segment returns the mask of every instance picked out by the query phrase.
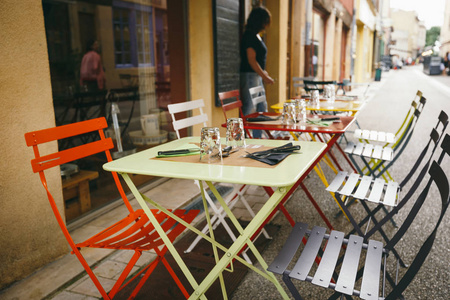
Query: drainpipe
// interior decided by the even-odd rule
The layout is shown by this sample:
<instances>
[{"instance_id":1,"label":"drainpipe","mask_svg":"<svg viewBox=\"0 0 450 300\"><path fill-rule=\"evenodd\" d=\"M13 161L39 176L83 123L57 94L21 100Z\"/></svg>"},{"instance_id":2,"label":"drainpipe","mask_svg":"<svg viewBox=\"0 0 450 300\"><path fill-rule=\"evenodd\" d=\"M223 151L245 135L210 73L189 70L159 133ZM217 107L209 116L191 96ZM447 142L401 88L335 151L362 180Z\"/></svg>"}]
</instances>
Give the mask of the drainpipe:
<instances>
[{"instance_id":1,"label":"drainpipe","mask_svg":"<svg viewBox=\"0 0 450 300\"><path fill-rule=\"evenodd\" d=\"M351 67L350 72L351 82L353 82L354 72L355 63L355 59L356 53L355 54L356 40L357 35L356 28L356 10L357 9L353 8L353 12L351 29L351 33L352 35L350 52L351 62Z\"/></svg>"},{"instance_id":2,"label":"drainpipe","mask_svg":"<svg viewBox=\"0 0 450 300\"><path fill-rule=\"evenodd\" d=\"M312 6L313 0L305 0L305 69L304 74L306 75L305 77L313 75L310 72L312 69L311 53L312 49L311 44L312 46L312 27L313 11Z\"/></svg>"}]
</instances>

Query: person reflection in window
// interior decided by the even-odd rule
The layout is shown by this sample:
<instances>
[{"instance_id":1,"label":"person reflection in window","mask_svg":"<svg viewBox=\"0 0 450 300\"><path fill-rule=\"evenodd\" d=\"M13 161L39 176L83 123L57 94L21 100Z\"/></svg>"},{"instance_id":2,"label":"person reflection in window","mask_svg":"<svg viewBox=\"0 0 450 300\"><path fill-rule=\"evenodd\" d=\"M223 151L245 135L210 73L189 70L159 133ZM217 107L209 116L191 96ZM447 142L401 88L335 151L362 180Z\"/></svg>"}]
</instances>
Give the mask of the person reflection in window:
<instances>
[{"instance_id":1,"label":"person reflection in window","mask_svg":"<svg viewBox=\"0 0 450 300\"><path fill-rule=\"evenodd\" d=\"M99 50L99 44L97 40L91 40L87 42L86 52L82 59L80 71L80 86L88 91L94 91L103 90L105 86L105 75L100 56L98 52Z\"/></svg>"}]
</instances>

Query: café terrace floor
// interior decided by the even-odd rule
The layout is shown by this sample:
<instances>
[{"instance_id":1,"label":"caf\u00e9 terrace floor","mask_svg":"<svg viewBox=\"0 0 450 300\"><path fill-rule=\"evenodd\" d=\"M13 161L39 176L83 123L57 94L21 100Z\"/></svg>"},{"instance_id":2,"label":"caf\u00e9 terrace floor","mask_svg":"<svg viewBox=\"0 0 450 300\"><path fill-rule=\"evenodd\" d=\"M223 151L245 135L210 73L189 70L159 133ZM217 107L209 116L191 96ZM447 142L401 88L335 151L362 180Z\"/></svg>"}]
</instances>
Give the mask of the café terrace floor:
<instances>
[{"instance_id":1,"label":"caf\u00e9 terrace floor","mask_svg":"<svg viewBox=\"0 0 450 300\"><path fill-rule=\"evenodd\" d=\"M99 299L100 295L75 256L67 254L42 268L23 280L0 292L0 299L71 299ZM450 235L448 225L449 216L446 216L437 237L434 249L415 281L411 284L405 295L407 299L445 299L450 291L448 281L450 271L448 260ZM172 179L149 189L144 193L156 202L160 199L172 199L171 208L183 207L194 199L198 199L198 189L192 181ZM117 273L117 268L122 268L129 254L111 250L82 249L90 264L97 264L95 271L106 288L111 285ZM335 227L342 231L349 231L351 225L343 216L335 217L339 209L315 173L311 173L305 180L306 185ZM281 299L275 288L254 272L248 272L233 295L229 295L231 299ZM384 109L371 103L376 100L382 99L391 87L392 80L402 80L400 71L383 72L381 82L372 82L366 92L366 85L353 88L351 94L365 95L368 102L366 109ZM306 198L303 190L299 189L291 197L285 207L298 220L311 224L324 226L324 223ZM112 216L126 214L124 206L118 206L112 210L97 214L91 221L73 230L72 233L76 240L82 240L97 232L111 222ZM428 139L429 127L423 131L423 138L412 138L410 149L415 149L405 153L399 161L397 168L393 167L393 177L402 179L423 147L423 142ZM265 260L270 262L279 250L289 233L290 226L282 214L278 214L271 222L282 228L263 253ZM256 211L260 208L267 197L262 187L251 187L245 197ZM300 285L306 299L323 299L323 291L304 283ZM412 249L417 250L413 235L409 235L408 240L400 250L408 259L412 259ZM378 125L376 120L368 118L358 118L360 125L364 128L372 128ZM248 215L241 205L237 204L233 211L239 219L248 220ZM143 266L154 258L153 253L144 253L137 266ZM410 103L416 91L413 84L403 92ZM324 166L324 170L329 181L333 178L333 172ZM397 115L395 109L385 111L393 120ZM419 223L428 223L429 215L422 215ZM354 204L351 211L355 213L362 208ZM401 212L395 220L399 221L406 216ZM429 119L434 127L434 113ZM348 167L341 157L339 160L344 167ZM132 200L133 206L138 207L137 201ZM347 137L352 140L352 134L348 133ZM429 209L430 215L436 209ZM419 224L411 230L414 232ZM363 111L362 116L367 116ZM394 230L393 225L389 230Z\"/></svg>"}]
</instances>

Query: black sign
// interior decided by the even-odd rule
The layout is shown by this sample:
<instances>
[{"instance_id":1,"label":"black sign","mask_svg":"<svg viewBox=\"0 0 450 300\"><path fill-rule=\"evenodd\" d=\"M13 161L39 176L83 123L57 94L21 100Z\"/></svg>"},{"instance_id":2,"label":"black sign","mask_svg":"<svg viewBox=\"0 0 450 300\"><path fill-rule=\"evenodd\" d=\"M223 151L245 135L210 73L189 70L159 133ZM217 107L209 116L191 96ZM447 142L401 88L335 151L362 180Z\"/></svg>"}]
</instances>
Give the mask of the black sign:
<instances>
[{"instance_id":1,"label":"black sign","mask_svg":"<svg viewBox=\"0 0 450 300\"><path fill-rule=\"evenodd\" d=\"M240 39L240 29L239 0L216 0L213 4L214 40L214 44L215 92L215 104L218 108L221 105L217 95L218 93L232 90L239 89L239 75L240 55L239 51Z\"/></svg>"}]
</instances>

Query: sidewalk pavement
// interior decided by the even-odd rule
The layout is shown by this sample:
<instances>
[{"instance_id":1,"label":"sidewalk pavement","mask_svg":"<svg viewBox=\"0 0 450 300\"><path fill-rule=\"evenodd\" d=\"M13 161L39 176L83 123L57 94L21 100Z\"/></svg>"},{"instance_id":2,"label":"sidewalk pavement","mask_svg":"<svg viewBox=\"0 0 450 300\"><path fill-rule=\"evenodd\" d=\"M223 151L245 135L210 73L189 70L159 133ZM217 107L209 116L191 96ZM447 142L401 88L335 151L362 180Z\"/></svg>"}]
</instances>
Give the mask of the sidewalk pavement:
<instances>
[{"instance_id":1,"label":"sidewalk pavement","mask_svg":"<svg viewBox=\"0 0 450 300\"><path fill-rule=\"evenodd\" d=\"M42 299L65 300L86 300L101 299L101 296L77 259L74 255L67 254L42 268L23 280L0 292L0 298L7 300L18 300L22 299L33 300ZM89 249L83 248L82 252L98 277L106 289L111 288L115 280L120 274L131 254L124 251ZM158 198L174 200L170 208L178 208L183 207L199 195L198 190L193 181L175 179L171 179L145 193L150 198L158 202ZM93 220L71 232L76 241L82 241L103 229L114 220L114 216L126 214L124 206L120 206L97 217ZM362 99L369 101L390 75L390 72L383 72L381 81L374 81L352 87L351 91L347 92L348 95L357 95ZM245 196L254 211L259 211L267 197L265 191L260 187L250 187ZM246 210L239 201L232 211L238 219L245 220L250 219ZM144 252L133 272L146 265L156 257L154 253ZM137 202L134 198L131 202L134 208L138 208ZM195 222L199 222L203 219L199 216ZM184 193L177 193L181 189ZM169 191L174 191L168 196ZM323 185L318 188L323 189Z\"/></svg>"}]
</instances>

